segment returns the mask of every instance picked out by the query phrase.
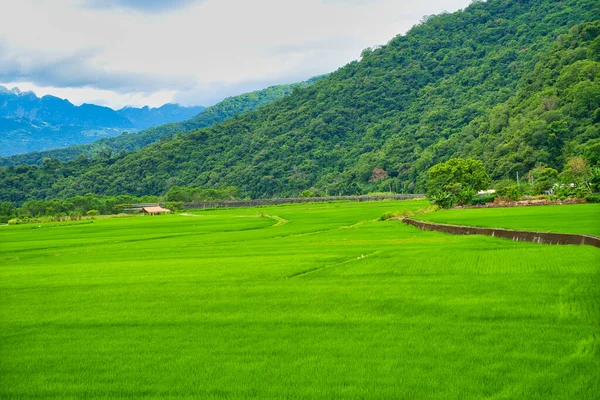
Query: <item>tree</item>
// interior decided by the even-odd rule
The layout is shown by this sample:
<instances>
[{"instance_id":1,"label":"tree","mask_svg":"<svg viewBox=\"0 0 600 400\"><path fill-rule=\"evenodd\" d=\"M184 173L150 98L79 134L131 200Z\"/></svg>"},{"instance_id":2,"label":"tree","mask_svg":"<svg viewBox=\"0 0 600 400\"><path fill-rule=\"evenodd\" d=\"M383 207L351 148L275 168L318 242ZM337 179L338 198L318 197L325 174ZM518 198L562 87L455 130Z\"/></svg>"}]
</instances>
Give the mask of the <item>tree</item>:
<instances>
[{"instance_id":1,"label":"tree","mask_svg":"<svg viewBox=\"0 0 600 400\"><path fill-rule=\"evenodd\" d=\"M388 176L387 172L385 170L378 168L374 168L370 179L369 180L370 183L376 182L387 178Z\"/></svg>"},{"instance_id":2,"label":"tree","mask_svg":"<svg viewBox=\"0 0 600 400\"><path fill-rule=\"evenodd\" d=\"M559 173L556 169L544 167L543 166L534 169L529 172L529 176L533 183L533 187L532 188L535 194L542 194L545 192L550 190L557 181Z\"/></svg>"},{"instance_id":3,"label":"tree","mask_svg":"<svg viewBox=\"0 0 600 400\"><path fill-rule=\"evenodd\" d=\"M474 195L476 191L484 189L488 186L490 179L481 161L472 159L452 158L446 162L437 164L430 168L428 172L427 193L430 199L444 198L444 203L440 206L451 205L455 202L459 204L467 204Z\"/></svg>"},{"instance_id":4,"label":"tree","mask_svg":"<svg viewBox=\"0 0 600 400\"><path fill-rule=\"evenodd\" d=\"M569 158L561 176L565 184L575 183L579 187L583 188L586 192L592 193L592 189L591 184L594 177L594 171L590 166L588 161L581 157L573 157Z\"/></svg>"},{"instance_id":5,"label":"tree","mask_svg":"<svg viewBox=\"0 0 600 400\"><path fill-rule=\"evenodd\" d=\"M433 193L443 191L449 191L456 190L456 184L460 185L462 189L469 188L475 190L481 190L486 188L490 181L490 179L481 161L472 159L452 158L446 162L437 164L430 168L428 172L429 177L427 185L428 193Z\"/></svg>"}]
</instances>

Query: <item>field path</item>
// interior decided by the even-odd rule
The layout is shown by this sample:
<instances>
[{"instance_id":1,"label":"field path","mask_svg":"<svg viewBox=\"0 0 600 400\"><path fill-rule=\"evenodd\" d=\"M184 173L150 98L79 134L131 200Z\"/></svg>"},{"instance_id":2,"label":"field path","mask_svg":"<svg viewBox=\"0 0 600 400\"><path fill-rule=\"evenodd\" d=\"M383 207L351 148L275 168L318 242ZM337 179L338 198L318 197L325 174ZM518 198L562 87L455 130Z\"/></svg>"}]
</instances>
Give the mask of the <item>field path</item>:
<instances>
[{"instance_id":1,"label":"field path","mask_svg":"<svg viewBox=\"0 0 600 400\"><path fill-rule=\"evenodd\" d=\"M287 224L289 221L276 215L263 214L264 216L265 217L273 219L278 222L271 226L275 227L280 226Z\"/></svg>"}]
</instances>

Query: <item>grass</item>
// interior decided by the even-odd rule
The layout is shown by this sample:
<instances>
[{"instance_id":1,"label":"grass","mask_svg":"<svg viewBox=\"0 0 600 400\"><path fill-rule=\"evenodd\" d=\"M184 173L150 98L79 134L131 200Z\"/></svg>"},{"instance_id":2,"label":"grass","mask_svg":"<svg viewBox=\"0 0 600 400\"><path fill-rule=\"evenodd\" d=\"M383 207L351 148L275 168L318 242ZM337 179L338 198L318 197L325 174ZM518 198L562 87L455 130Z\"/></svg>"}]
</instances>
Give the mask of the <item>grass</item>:
<instances>
[{"instance_id":1,"label":"grass","mask_svg":"<svg viewBox=\"0 0 600 400\"><path fill-rule=\"evenodd\" d=\"M600 391L600 249L589 246L552 246L516 242L480 236L454 236L422 231L395 221L376 221L383 213L426 207L426 202L330 203L198 212L188 216L176 215L96 220L93 224L0 227L0 399L113 399L136 398L159 399L284 398L297 399L466 398L597 398Z\"/></svg>"},{"instance_id":2,"label":"grass","mask_svg":"<svg viewBox=\"0 0 600 400\"><path fill-rule=\"evenodd\" d=\"M441 210L431 213L420 215L416 218L420 220L459 225L486 227L494 227L551 232L586 234L600 236L600 204L579 204L575 205L560 205L521 207L465 209Z\"/></svg>"}]
</instances>

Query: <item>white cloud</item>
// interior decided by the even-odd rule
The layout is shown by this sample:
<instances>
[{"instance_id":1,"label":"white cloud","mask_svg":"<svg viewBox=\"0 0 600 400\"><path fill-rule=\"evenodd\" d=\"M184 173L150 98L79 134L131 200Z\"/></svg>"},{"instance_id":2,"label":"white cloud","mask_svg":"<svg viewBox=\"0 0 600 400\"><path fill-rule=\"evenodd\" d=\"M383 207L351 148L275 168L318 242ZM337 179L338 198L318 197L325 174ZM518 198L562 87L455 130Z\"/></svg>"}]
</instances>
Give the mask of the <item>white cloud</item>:
<instances>
[{"instance_id":1,"label":"white cloud","mask_svg":"<svg viewBox=\"0 0 600 400\"><path fill-rule=\"evenodd\" d=\"M128 101L148 101L152 105L176 99L185 103L209 105L228 95L239 93L262 82L271 84L289 82L332 71L358 57L363 48L386 43L396 35L407 30L425 15L466 7L471 0L433 1L363 0L305 0L301 1L281 0L210 0L169 2L132 0L22 0L17 2L0 0L0 84L10 82L43 90L58 88L84 101L99 101L116 107Z\"/></svg>"}]
</instances>

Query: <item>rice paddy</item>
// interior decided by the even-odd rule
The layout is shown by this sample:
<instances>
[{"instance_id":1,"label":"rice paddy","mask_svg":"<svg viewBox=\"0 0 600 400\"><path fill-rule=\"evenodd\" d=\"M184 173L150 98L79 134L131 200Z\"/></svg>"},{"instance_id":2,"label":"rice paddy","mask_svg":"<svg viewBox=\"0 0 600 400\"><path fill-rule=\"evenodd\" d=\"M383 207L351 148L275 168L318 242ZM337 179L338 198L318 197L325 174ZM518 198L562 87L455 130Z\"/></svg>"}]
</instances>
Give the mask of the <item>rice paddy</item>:
<instances>
[{"instance_id":1,"label":"rice paddy","mask_svg":"<svg viewBox=\"0 0 600 400\"><path fill-rule=\"evenodd\" d=\"M422 231L395 221L377 221L384 213L426 207L426 201L310 204L233 210L191 211L184 215L98 219L92 223L27 225L0 227L0 399L248 399L287 398L291 399L476 398L536 398L593 399L600 393L600 249L589 246L550 246L477 236L457 236ZM566 206L560 209L534 207L561 216L581 215L570 219L571 228L590 232L586 219L596 218L597 207Z\"/></svg>"}]
</instances>

